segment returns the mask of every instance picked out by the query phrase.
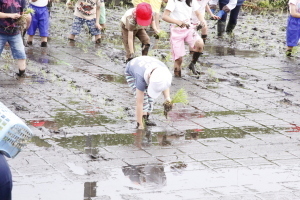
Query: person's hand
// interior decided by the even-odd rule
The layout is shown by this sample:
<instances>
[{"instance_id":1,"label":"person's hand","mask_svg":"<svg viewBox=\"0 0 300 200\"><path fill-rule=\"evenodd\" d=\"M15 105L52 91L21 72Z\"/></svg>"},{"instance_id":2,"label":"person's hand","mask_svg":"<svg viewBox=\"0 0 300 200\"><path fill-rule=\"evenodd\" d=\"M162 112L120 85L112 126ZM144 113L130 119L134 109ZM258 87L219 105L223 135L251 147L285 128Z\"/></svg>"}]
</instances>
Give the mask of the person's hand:
<instances>
[{"instance_id":1,"label":"person's hand","mask_svg":"<svg viewBox=\"0 0 300 200\"><path fill-rule=\"evenodd\" d=\"M17 13L13 13L8 16L12 19L17 19L21 17L21 15Z\"/></svg>"},{"instance_id":2,"label":"person's hand","mask_svg":"<svg viewBox=\"0 0 300 200\"><path fill-rule=\"evenodd\" d=\"M198 32L201 28L202 30L202 25L200 24L196 26L196 29Z\"/></svg>"},{"instance_id":3,"label":"person's hand","mask_svg":"<svg viewBox=\"0 0 300 200\"><path fill-rule=\"evenodd\" d=\"M166 99L164 103L163 102L164 110L164 114L166 117L167 119L167 116L168 112L172 110L173 106L173 105L170 99Z\"/></svg>"},{"instance_id":4,"label":"person's hand","mask_svg":"<svg viewBox=\"0 0 300 200\"><path fill-rule=\"evenodd\" d=\"M128 57L125 63L127 63L134 58L135 58L135 54L133 53L131 53L129 57L129 59Z\"/></svg>"},{"instance_id":5,"label":"person's hand","mask_svg":"<svg viewBox=\"0 0 300 200\"><path fill-rule=\"evenodd\" d=\"M190 25L185 23L182 21L178 21L177 25L181 28L187 27L185 28L189 29Z\"/></svg>"},{"instance_id":6,"label":"person's hand","mask_svg":"<svg viewBox=\"0 0 300 200\"><path fill-rule=\"evenodd\" d=\"M102 28L102 26L100 24L96 23L95 26L97 29L101 30Z\"/></svg>"},{"instance_id":7,"label":"person's hand","mask_svg":"<svg viewBox=\"0 0 300 200\"><path fill-rule=\"evenodd\" d=\"M204 20L200 20L199 23L198 27L197 25L197 30L199 30L200 29L205 27L206 25L205 21ZM198 28L199 26L199 29Z\"/></svg>"},{"instance_id":8,"label":"person's hand","mask_svg":"<svg viewBox=\"0 0 300 200\"><path fill-rule=\"evenodd\" d=\"M213 14L213 16L212 14L210 19L217 20L222 19L220 17Z\"/></svg>"},{"instance_id":9,"label":"person's hand","mask_svg":"<svg viewBox=\"0 0 300 200\"><path fill-rule=\"evenodd\" d=\"M229 7L227 5L223 7L222 10L223 10L227 13L231 12L230 11Z\"/></svg>"}]
</instances>

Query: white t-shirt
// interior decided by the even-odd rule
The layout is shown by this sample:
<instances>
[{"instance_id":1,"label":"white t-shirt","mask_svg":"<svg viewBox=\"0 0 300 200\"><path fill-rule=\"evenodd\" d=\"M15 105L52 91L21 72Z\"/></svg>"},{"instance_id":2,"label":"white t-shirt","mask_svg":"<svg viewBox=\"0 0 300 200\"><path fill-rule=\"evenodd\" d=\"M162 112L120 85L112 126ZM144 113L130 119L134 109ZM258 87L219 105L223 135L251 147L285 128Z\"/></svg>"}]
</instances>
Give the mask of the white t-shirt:
<instances>
[{"instance_id":1,"label":"white t-shirt","mask_svg":"<svg viewBox=\"0 0 300 200\"><path fill-rule=\"evenodd\" d=\"M167 5L165 9L170 11L170 17L174 19L182 21L186 23L190 23L190 20L192 16L192 13L198 10L200 6L197 2L197 0L192 0L191 5L191 7L189 7L186 3L186 1L172 0L168 0L168 1Z\"/></svg>"},{"instance_id":2,"label":"white t-shirt","mask_svg":"<svg viewBox=\"0 0 300 200\"><path fill-rule=\"evenodd\" d=\"M200 13L204 16L205 16L205 10L206 6L210 0L197 0L198 4L200 5L199 9L198 9ZM192 14L192 22L193 24L197 24L199 21L194 11Z\"/></svg>"},{"instance_id":3,"label":"white t-shirt","mask_svg":"<svg viewBox=\"0 0 300 200\"><path fill-rule=\"evenodd\" d=\"M38 0L34 2L31 2L30 0L30 4L31 4L38 7L43 7L47 6L48 2L48 0Z\"/></svg>"},{"instance_id":4,"label":"white t-shirt","mask_svg":"<svg viewBox=\"0 0 300 200\"><path fill-rule=\"evenodd\" d=\"M299 13L300 13L300 0L289 0L288 4L290 4L288 5L292 4L296 6L296 12Z\"/></svg>"}]
</instances>

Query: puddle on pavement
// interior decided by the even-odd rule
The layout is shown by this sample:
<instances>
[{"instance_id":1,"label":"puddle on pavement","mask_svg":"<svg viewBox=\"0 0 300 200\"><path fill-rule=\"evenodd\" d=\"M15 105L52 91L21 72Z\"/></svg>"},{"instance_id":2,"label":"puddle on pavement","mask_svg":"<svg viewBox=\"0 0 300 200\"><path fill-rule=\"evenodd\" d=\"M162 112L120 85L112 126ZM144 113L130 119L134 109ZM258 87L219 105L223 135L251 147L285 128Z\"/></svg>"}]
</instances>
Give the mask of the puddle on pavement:
<instances>
[{"instance_id":1,"label":"puddle on pavement","mask_svg":"<svg viewBox=\"0 0 300 200\"><path fill-rule=\"evenodd\" d=\"M87 171L83 168L79 166L78 166L73 163L67 162L69 163L65 163L70 169L73 173L79 175L83 175L87 174Z\"/></svg>"},{"instance_id":2,"label":"puddle on pavement","mask_svg":"<svg viewBox=\"0 0 300 200\"><path fill-rule=\"evenodd\" d=\"M56 115L52 118L54 118L52 121L48 120L33 120L29 121L30 124L36 127L44 127L50 130L57 131L61 128L64 127L69 127L88 126L86 127L93 126L100 126L103 124L111 123L110 124L116 123L116 120L110 119L109 118L94 111L90 111L90 112L92 112L92 115L87 116L79 114L75 114L70 112L56 112ZM86 110L87 114L89 111Z\"/></svg>"}]
</instances>

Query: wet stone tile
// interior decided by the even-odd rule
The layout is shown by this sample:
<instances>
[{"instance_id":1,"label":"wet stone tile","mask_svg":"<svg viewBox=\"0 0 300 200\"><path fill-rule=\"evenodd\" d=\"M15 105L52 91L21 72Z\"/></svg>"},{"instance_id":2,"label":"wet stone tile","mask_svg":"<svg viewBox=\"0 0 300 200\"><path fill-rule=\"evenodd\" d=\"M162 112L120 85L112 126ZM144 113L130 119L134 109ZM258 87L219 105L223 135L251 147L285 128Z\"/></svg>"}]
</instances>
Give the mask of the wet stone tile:
<instances>
[{"instance_id":1,"label":"wet stone tile","mask_svg":"<svg viewBox=\"0 0 300 200\"><path fill-rule=\"evenodd\" d=\"M233 167L237 167L242 165L238 163L233 160L227 159L225 160L213 160L203 161L202 163L212 169L222 168L231 167L229 168Z\"/></svg>"}]
</instances>

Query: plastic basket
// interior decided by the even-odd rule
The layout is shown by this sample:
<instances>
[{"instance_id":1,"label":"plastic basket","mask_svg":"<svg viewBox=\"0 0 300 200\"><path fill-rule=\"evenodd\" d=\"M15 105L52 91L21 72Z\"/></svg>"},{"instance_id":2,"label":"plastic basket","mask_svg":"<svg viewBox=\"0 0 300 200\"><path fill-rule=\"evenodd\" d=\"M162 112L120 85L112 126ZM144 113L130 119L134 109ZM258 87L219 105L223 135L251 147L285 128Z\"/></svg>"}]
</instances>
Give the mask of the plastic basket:
<instances>
[{"instance_id":1,"label":"plastic basket","mask_svg":"<svg viewBox=\"0 0 300 200\"><path fill-rule=\"evenodd\" d=\"M0 152L4 154L6 156L10 158L14 158L21 150L22 147L25 146L25 142L33 136L32 132L31 131L27 125L17 116L2 103L0 101Z\"/></svg>"}]
</instances>

